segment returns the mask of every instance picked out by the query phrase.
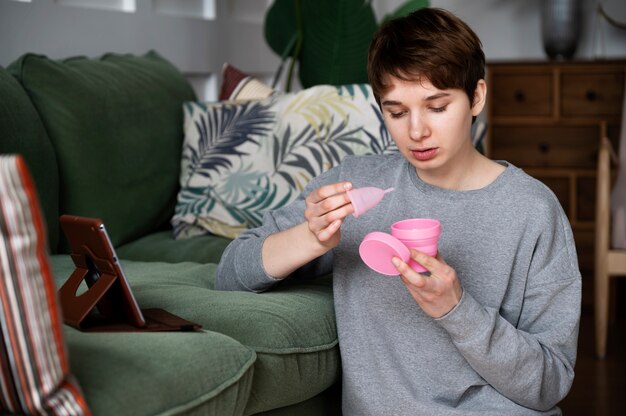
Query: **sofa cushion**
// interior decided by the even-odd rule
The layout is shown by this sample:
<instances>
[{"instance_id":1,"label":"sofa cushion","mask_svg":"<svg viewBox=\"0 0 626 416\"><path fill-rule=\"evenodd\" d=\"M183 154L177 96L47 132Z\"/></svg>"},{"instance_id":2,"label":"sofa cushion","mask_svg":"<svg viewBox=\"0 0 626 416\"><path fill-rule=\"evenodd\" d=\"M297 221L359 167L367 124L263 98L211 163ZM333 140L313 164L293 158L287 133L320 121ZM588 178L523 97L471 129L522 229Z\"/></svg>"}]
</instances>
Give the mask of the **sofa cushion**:
<instances>
[{"instance_id":1,"label":"sofa cushion","mask_svg":"<svg viewBox=\"0 0 626 416\"><path fill-rule=\"evenodd\" d=\"M81 390L70 371L62 330L62 325L51 268L48 260L45 237L45 226L39 210L36 191L27 167L21 156L0 155L0 411L8 411L12 413L61 415L90 415Z\"/></svg>"},{"instance_id":2,"label":"sofa cushion","mask_svg":"<svg viewBox=\"0 0 626 416\"><path fill-rule=\"evenodd\" d=\"M172 223L177 239L209 233L235 238L244 229L259 226L265 212L285 206L294 200L312 178L340 163L344 156L351 154L372 154L398 151L385 128L380 111L369 86L360 84L337 87L324 85L294 93L279 95L253 102L189 103L185 104L185 134L180 181L181 187Z\"/></svg>"},{"instance_id":3,"label":"sofa cushion","mask_svg":"<svg viewBox=\"0 0 626 416\"><path fill-rule=\"evenodd\" d=\"M70 364L82 386L88 403L95 415L126 415L130 416L183 414L188 415L242 415L252 384L254 353L229 337L211 331L150 333L83 333L66 326L66 336L71 359Z\"/></svg>"},{"instance_id":4,"label":"sofa cushion","mask_svg":"<svg viewBox=\"0 0 626 416\"><path fill-rule=\"evenodd\" d=\"M88 333L66 326L65 332L71 359L70 366L81 383L87 401L94 414L113 415L140 415L189 414L242 415L251 391L255 352L230 337L206 329L190 332L132 333ZM192 292L199 290L207 293L192 282L204 282L207 275L212 273L213 267L193 263L179 264L123 262L125 272L142 308L158 305L191 320L191 314L184 310L176 310L168 306L167 298L190 298L189 308L194 309ZM61 285L74 269L69 256L60 255L51 257L57 286ZM150 302L145 298L156 292L163 298Z\"/></svg>"},{"instance_id":5,"label":"sofa cushion","mask_svg":"<svg viewBox=\"0 0 626 416\"><path fill-rule=\"evenodd\" d=\"M219 263L222 254L226 247L232 240L223 237L212 235L203 235L196 238L175 240L171 230L167 230L153 233L121 246L116 249L118 256L124 259L138 261L159 261L171 263L186 262L209 263Z\"/></svg>"},{"instance_id":6,"label":"sofa cushion","mask_svg":"<svg viewBox=\"0 0 626 416\"><path fill-rule=\"evenodd\" d=\"M219 96L219 101L237 101L254 100L266 98L275 93L274 89L252 76L243 72L229 63L225 63L222 70L222 85Z\"/></svg>"},{"instance_id":7,"label":"sofa cushion","mask_svg":"<svg viewBox=\"0 0 626 416\"><path fill-rule=\"evenodd\" d=\"M56 250L59 239L59 231L57 220L59 213L59 187L58 168L54 150L41 120L28 96L16 79L0 66L0 154L21 154L25 160L35 183L42 208L45 221L48 225L48 242L52 251Z\"/></svg>"},{"instance_id":8,"label":"sofa cushion","mask_svg":"<svg viewBox=\"0 0 626 416\"><path fill-rule=\"evenodd\" d=\"M98 59L79 57L62 60L53 60L41 55L26 54L8 67L18 78L29 95L41 117L55 148L59 165L61 190L60 213L102 218L107 226L112 242L116 246L156 230L171 217L177 193L182 137L182 102L194 99L195 95L190 85L175 67L155 52L150 52L142 56L107 54Z\"/></svg>"},{"instance_id":9,"label":"sofa cushion","mask_svg":"<svg viewBox=\"0 0 626 416\"><path fill-rule=\"evenodd\" d=\"M213 291L216 264L176 263L150 263L122 261L123 268L141 308L158 307L202 325L205 330L217 332L232 338L256 352L257 359L254 365L254 378L245 414L252 414L297 403L315 396L325 390L338 380L340 373L340 362L330 279L318 279L305 282L292 282L268 293L258 294L242 292ZM55 259L55 274L60 285L73 269L70 258Z\"/></svg>"},{"instance_id":10,"label":"sofa cushion","mask_svg":"<svg viewBox=\"0 0 626 416\"><path fill-rule=\"evenodd\" d=\"M194 303L200 305L192 318L214 331L226 334L255 350L257 354L253 386L246 413L250 414L294 404L319 394L339 380L341 371L332 292L332 283L329 277L305 282L290 282L277 289L261 294L245 292L222 292L213 299L202 299L199 295ZM210 282L213 288L214 277L212 273ZM277 396L276 391L282 392Z\"/></svg>"}]
</instances>

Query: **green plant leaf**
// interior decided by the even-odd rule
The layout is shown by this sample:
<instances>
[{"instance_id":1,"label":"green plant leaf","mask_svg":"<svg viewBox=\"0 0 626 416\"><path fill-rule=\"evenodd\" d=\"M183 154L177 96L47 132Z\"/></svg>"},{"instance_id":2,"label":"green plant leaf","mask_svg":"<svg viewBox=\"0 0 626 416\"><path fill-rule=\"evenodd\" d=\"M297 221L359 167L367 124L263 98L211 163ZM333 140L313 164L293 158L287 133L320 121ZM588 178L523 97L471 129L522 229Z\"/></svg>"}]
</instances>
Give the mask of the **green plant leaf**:
<instances>
[{"instance_id":1,"label":"green plant leaf","mask_svg":"<svg viewBox=\"0 0 626 416\"><path fill-rule=\"evenodd\" d=\"M303 39L302 46L299 58L299 77L303 88L322 84L339 85L353 83L367 82L367 51L373 34L378 27L370 1L360 0L302 0Z\"/></svg>"},{"instance_id":2,"label":"green plant leaf","mask_svg":"<svg viewBox=\"0 0 626 416\"><path fill-rule=\"evenodd\" d=\"M281 57L284 65L287 56L292 57L292 65L297 62L301 86L305 88L321 84L342 85L368 82L366 69L367 61L367 53L372 36L378 26L370 0L275 0L266 14L264 25L264 31L266 42L275 53ZM429 0L408 0L394 11L386 16L383 21L396 17L403 16L417 9L430 6ZM290 92L291 76L288 76L285 90Z\"/></svg>"},{"instance_id":3,"label":"green plant leaf","mask_svg":"<svg viewBox=\"0 0 626 416\"><path fill-rule=\"evenodd\" d=\"M264 22L264 33L265 39L268 45L275 53L283 58L286 56L291 56L293 51L289 51L285 54L286 49L294 44L293 39L297 34L296 4L296 0L275 0L271 7L267 10Z\"/></svg>"},{"instance_id":4,"label":"green plant leaf","mask_svg":"<svg viewBox=\"0 0 626 416\"><path fill-rule=\"evenodd\" d=\"M429 7L429 0L408 0L391 13L387 14L384 18L381 23L383 23L391 19L405 16L414 11L422 8Z\"/></svg>"},{"instance_id":5,"label":"green plant leaf","mask_svg":"<svg viewBox=\"0 0 626 416\"><path fill-rule=\"evenodd\" d=\"M266 42L277 55L284 56L285 51L293 42L294 37L302 36L289 53L299 62L299 76L301 84L305 88L315 85L327 84L336 85L367 82L366 66L369 43L377 25L373 9L369 0L275 0L266 15L264 30ZM298 19L302 27L298 30ZM287 84L286 91L291 87ZM295 5L299 1L300 7Z\"/></svg>"}]
</instances>

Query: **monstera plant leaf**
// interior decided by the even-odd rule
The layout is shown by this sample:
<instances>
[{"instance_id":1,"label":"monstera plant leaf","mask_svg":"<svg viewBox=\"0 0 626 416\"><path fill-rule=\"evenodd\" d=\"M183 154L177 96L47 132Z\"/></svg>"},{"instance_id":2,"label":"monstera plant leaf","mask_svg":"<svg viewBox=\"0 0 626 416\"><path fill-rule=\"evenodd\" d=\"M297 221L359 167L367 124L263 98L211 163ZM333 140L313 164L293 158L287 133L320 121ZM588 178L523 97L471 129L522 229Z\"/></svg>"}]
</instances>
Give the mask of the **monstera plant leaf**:
<instances>
[{"instance_id":1,"label":"monstera plant leaf","mask_svg":"<svg viewBox=\"0 0 626 416\"><path fill-rule=\"evenodd\" d=\"M265 37L270 47L279 55L283 56L292 42L294 47L288 53L299 65L299 76L302 86L306 88L314 85L325 84L336 85L367 82L366 65L368 43L377 27L375 16L369 1L359 0L276 0L268 11L265 20Z\"/></svg>"},{"instance_id":2,"label":"monstera plant leaf","mask_svg":"<svg viewBox=\"0 0 626 416\"><path fill-rule=\"evenodd\" d=\"M383 23L393 18L405 16L414 11L422 8L429 7L429 0L409 0L404 3L391 13L385 16L381 23Z\"/></svg>"},{"instance_id":3,"label":"monstera plant leaf","mask_svg":"<svg viewBox=\"0 0 626 416\"><path fill-rule=\"evenodd\" d=\"M292 63L285 90L290 91L292 74L296 63L300 64L298 70L301 85L305 88L320 84L339 85L367 82L367 51L373 34L378 27L370 0L275 0L266 15L264 31L266 40L271 49L284 60L292 58ZM384 20L403 15L429 4L428 0L409 0L401 5L397 10L386 16Z\"/></svg>"}]
</instances>

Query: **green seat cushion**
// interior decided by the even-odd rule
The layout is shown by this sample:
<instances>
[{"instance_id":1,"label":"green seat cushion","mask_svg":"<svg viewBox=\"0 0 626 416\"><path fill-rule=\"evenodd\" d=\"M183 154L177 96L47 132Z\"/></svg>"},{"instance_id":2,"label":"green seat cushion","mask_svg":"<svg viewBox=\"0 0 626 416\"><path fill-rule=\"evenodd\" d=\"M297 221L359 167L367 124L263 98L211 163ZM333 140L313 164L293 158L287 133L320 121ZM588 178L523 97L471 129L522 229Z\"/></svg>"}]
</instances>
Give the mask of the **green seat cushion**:
<instances>
[{"instance_id":1,"label":"green seat cushion","mask_svg":"<svg viewBox=\"0 0 626 416\"><path fill-rule=\"evenodd\" d=\"M220 236L210 235L203 235L188 239L183 239L175 240L171 230L156 232L116 248L117 254L124 259L138 261L161 261L171 263L184 262L188 261L200 263L219 263L222 254L226 247L232 240Z\"/></svg>"},{"instance_id":2,"label":"green seat cushion","mask_svg":"<svg viewBox=\"0 0 626 416\"><path fill-rule=\"evenodd\" d=\"M294 404L316 396L334 384L340 377L340 362L330 279L319 279L287 284L270 292L260 294L241 292L213 291L216 264L178 263L151 263L122 261L122 265L138 301L142 308L159 307L187 319L202 324L204 329L223 334L254 350L258 356L254 366L254 379L245 414L252 414ZM69 276L73 268L69 257L63 263L56 261L55 276Z\"/></svg>"},{"instance_id":3,"label":"green seat cushion","mask_svg":"<svg viewBox=\"0 0 626 416\"><path fill-rule=\"evenodd\" d=\"M107 54L97 59L78 57L62 60L53 60L41 55L25 54L8 68L21 82L39 113L56 151L60 174L61 197L60 213L103 218L113 243L117 246L156 230L168 222L173 213L177 195L183 132L183 102L196 98L192 86L174 66L155 52L150 52L142 56Z\"/></svg>"},{"instance_id":4,"label":"green seat cushion","mask_svg":"<svg viewBox=\"0 0 626 416\"><path fill-rule=\"evenodd\" d=\"M15 78L6 70L0 67L0 154L21 154L24 158L35 183L45 219L48 225L48 242L52 250L56 249L59 238L59 231L57 220L59 213L59 185L58 168L53 147L42 122L27 94Z\"/></svg>"},{"instance_id":5,"label":"green seat cushion","mask_svg":"<svg viewBox=\"0 0 626 416\"><path fill-rule=\"evenodd\" d=\"M186 332L138 333L85 333L66 326L65 334L71 369L81 385L88 404L94 415L166 415L181 414L242 415L252 383L254 352L224 335L208 331Z\"/></svg>"},{"instance_id":6,"label":"green seat cushion","mask_svg":"<svg viewBox=\"0 0 626 416\"><path fill-rule=\"evenodd\" d=\"M251 390L255 355L254 351L225 335L205 330L190 332L128 333L87 333L65 326L65 334L71 368L82 388L89 406L94 415L233 415L242 415ZM128 267L128 274L140 281L132 284L137 289L140 305L146 303L141 296L144 292L150 292L151 286L164 285L170 273L174 273L182 280L193 280L206 272L202 267L179 267L161 270L158 264L154 267L137 264ZM57 287L73 269L67 256L53 256L52 263ZM154 284L150 284L150 278L155 280Z\"/></svg>"}]
</instances>

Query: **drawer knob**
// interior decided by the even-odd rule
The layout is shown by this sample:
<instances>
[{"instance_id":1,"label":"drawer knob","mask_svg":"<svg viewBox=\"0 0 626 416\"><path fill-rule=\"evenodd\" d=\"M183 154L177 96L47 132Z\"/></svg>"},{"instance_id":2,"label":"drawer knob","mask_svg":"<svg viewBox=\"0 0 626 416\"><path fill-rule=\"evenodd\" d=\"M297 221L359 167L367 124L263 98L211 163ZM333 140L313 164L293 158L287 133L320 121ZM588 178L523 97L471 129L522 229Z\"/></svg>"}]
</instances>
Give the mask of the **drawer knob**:
<instances>
[{"instance_id":1,"label":"drawer knob","mask_svg":"<svg viewBox=\"0 0 626 416\"><path fill-rule=\"evenodd\" d=\"M587 90L585 96L588 101L596 101L598 97L598 94L593 90Z\"/></svg>"},{"instance_id":2,"label":"drawer knob","mask_svg":"<svg viewBox=\"0 0 626 416\"><path fill-rule=\"evenodd\" d=\"M539 147L540 154L541 153L545 154L549 152L550 148L550 145L551 144L543 142L545 143L540 143L538 147Z\"/></svg>"},{"instance_id":3,"label":"drawer knob","mask_svg":"<svg viewBox=\"0 0 626 416\"><path fill-rule=\"evenodd\" d=\"M521 103L525 101L526 99L525 95L523 91L518 89L518 90L515 91L514 96L516 102Z\"/></svg>"}]
</instances>

